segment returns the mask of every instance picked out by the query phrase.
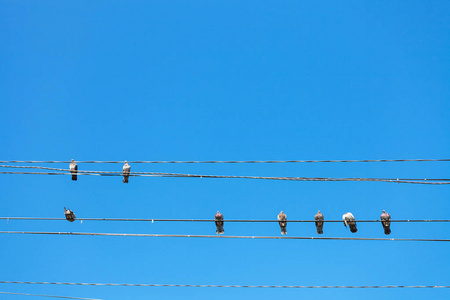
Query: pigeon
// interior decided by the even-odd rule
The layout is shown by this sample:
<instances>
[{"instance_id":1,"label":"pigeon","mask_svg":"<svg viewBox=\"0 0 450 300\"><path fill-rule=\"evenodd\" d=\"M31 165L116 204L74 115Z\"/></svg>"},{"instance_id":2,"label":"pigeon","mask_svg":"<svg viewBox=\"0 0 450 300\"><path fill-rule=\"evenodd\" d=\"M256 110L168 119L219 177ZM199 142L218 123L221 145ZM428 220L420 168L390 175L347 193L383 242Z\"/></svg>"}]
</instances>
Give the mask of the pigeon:
<instances>
[{"instance_id":1,"label":"pigeon","mask_svg":"<svg viewBox=\"0 0 450 300\"><path fill-rule=\"evenodd\" d=\"M77 173L78 167L75 161L72 158L70 165L69 164L69 169L72 174L72 179L73 181L77 181Z\"/></svg>"},{"instance_id":2,"label":"pigeon","mask_svg":"<svg viewBox=\"0 0 450 300\"><path fill-rule=\"evenodd\" d=\"M219 212L221 211L217 211L216 215L215 215L216 233L219 234L223 234L224 232L224 228L223 215Z\"/></svg>"},{"instance_id":3,"label":"pigeon","mask_svg":"<svg viewBox=\"0 0 450 300\"><path fill-rule=\"evenodd\" d=\"M389 214L384 211L386 210L383 210L381 215L380 217L382 222L381 222L384 229L385 234L388 235L391 233L390 226L391 221L390 223L391 218Z\"/></svg>"},{"instance_id":4,"label":"pigeon","mask_svg":"<svg viewBox=\"0 0 450 300\"><path fill-rule=\"evenodd\" d=\"M126 160L125 163L123 167L123 183L128 183L129 181L129 175L131 167L130 166Z\"/></svg>"},{"instance_id":5,"label":"pigeon","mask_svg":"<svg viewBox=\"0 0 450 300\"><path fill-rule=\"evenodd\" d=\"M317 229L317 233L319 234L323 234L323 230L324 218L323 214L319 210L317 214L316 214L314 218L315 220L315 224Z\"/></svg>"},{"instance_id":6,"label":"pigeon","mask_svg":"<svg viewBox=\"0 0 450 300\"><path fill-rule=\"evenodd\" d=\"M281 211L277 218L279 223L279 225L281 229L281 233L282 235L286 235L287 233L286 229L287 223L287 218L286 214L283 213L283 211Z\"/></svg>"},{"instance_id":7,"label":"pigeon","mask_svg":"<svg viewBox=\"0 0 450 300\"><path fill-rule=\"evenodd\" d=\"M357 228L355 219L352 213L349 212L343 215L343 221L346 228L348 224L350 228L350 230L352 233L356 233L357 232Z\"/></svg>"},{"instance_id":8,"label":"pigeon","mask_svg":"<svg viewBox=\"0 0 450 300\"><path fill-rule=\"evenodd\" d=\"M74 222L76 218L75 214L71 210L67 208L67 210L64 206L64 212L66 219L70 222Z\"/></svg>"}]
</instances>

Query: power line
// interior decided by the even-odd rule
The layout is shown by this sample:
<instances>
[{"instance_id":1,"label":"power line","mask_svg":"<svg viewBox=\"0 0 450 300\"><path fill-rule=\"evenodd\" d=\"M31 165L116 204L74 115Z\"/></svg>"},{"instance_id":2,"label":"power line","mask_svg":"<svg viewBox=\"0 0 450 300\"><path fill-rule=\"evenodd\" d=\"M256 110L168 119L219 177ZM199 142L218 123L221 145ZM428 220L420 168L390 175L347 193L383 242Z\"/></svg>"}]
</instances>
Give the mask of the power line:
<instances>
[{"instance_id":1,"label":"power line","mask_svg":"<svg viewBox=\"0 0 450 300\"><path fill-rule=\"evenodd\" d=\"M443 185L450 184L450 179L412 179L390 178L334 178L312 177L276 177L254 176L243 176L221 175L206 175L190 174L168 173L138 172L131 172L127 175L134 177L164 177L193 178L236 179L252 179L271 180L294 181L313 181L336 182L360 182L364 181L377 182L401 183L418 184ZM122 172L92 171L78 171L77 175L108 176L123 176ZM71 173L47 172L0 172L0 174L41 175L74 175Z\"/></svg>"},{"instance_id":2,"label":"power line","mask_svg":"<svg viewBox=\"0 0 450 300\"><path fill-rule=\"evenodd\" d=\"M221 163L231 164L238 163L305 163L348 163L359 162L363 163L376 162L449 162L450 159L379 159L371 160L366 160L265 160L229 161L128 161L128 163L133 164L143 163L152 164L168 164L183 163L187 164L200 163L206 164ZM0 163L71 163L71 161L30 161L11 160L7 161L0 161ZM126 161L77 161L77 163L97 163L112 164L117 163L122 164Z\"/></svg>"},{"instance_id":3,"label":"power line","mask_svg":"<svg viewBox=\"0 0 450 300\"><path fill-rule=\"evenodd\" d=\"M52 298L68 299L72 299L89 300L100 300L102 299L86 298L77 297L63 296L48 295L38 294L21 293L7 292L0 292L0 294L21 295L24 296L47 297Z\"/></svg>"},{"instance_id":4,"label":"power line","mask_svg":"<svg viewBox=\"0 0 450 300\"><path fill-rule=\"evenodd\" d=\"M307 237L265 236L233 236L211 235L192 235L170 234L142 234L120 233L100 233L78 232L42 232L20 231L0 231L0 234L20 234L43 235L65 235L88 236L110 236L133 237L160 237L183 238L204 238L235 239L272 239L303 240L349 240L372 241L404 241L427 242L450 242L450 239L428 239L406 238L359 238L337 237Z\"/></svg>"},{"instance_id":5,"label":"power line","mask_svg":"<svg viewBox=\"0 0 450 300\"><path fill-rule=\"evenodd\" d=\"M331 289L356 289L371 288L369 289L378 288L388 289L399 288L450 288L450 286L440 285L387 285L381 286L377 285L365 286L342 286L338 285L330 286L308 286L292 285L294 286L286 285L214 285L192 284L136 284L114 283L86 283L64 282L41 282L19 281L0 281L0 283L11 284L28 284L51 285L66 285L89 286L106 286L141 287L193 287L226 288L280 288L303 289L318 289L322 288Z\"/></svg>"},{"instance_id":6,"label":"power line","mask_svg":"<svg viewBox=\"0 0 450 300\"><path fill-rule=\"evenodd\" d=\"M450 179L438 179L432 178L428 179L418 178L352 178L337 178L315 177L271 177L249 176L242 176L220 175L206 175L190 174L178 173L156 172L130 172L127 174L131 176L142 175L160 175L164 176L185 177L196 177L219 178L240 178L263 179L286 178L286 180L291 178L294 179L327 180L334 180L332 179L359 181L363 180L366 181L385 181L393 181L397 182L398 180L403 181L450 181ZM70 172L70 169L56 168L47 167L39 166L20 166L4 165L0 165L0 167L5 168L12 168L35 169L54 170L52 171ZM118 174L114 176L123 176L123 171L101 171L77 170L77 173L102 174ZM26 172L29 174L42 174L40 173Z\"/></svg>"},{"instance_id":7,"label":"power line","mask_svg":"<svg viewBox=\"0 0 450 300\"><path fill-rule=\"evenodd\" d=\"M76 220L85 221L114 221L147 222L215 222L215 219L160 219L138 218L78 218L78 216ZM66 218L37 217L0 217L0 220L34 220L59 221L66 221ZM425 222L429 223L436 222L450 222L450 219L419 219L421 220L414 219L412 220L406 219L404 220L390 220L390 222L406 223ZM223 220L223 222L241 222L260 223L269 222L278 223L278 220L244 219L231 219L229 220ZM313 223L317 221L313 220L288 220L284 222L293 223ZM320 222L338 223L342 223L344 220L324 220ZM379 223L383 221L379 220L356 220L356 222L374 222Z\"/></svg>"}]
</instances>

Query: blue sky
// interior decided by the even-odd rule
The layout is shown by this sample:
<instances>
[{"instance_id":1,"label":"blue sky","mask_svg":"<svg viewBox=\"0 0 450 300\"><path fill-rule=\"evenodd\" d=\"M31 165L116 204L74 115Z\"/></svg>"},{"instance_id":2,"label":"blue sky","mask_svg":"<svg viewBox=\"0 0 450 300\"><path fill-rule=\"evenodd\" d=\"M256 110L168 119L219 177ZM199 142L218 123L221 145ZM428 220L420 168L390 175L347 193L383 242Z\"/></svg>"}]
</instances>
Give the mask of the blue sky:
<instances>
[{"instance_id":1,"label":"blue sky","mask_svg":"<svg viewBox=\"0 0 450 300\"><path fill-rule=\"evenodd\" d=\"M450 3L446 1L381 1L377 2L249 1L0 1L0 106L3 113L0 123L0 160L213 160L447 158L450 148L450 60ZM249 240L0 235L1 280L140 283L311 285L448 285L449 245L441 243L337 241ZM0 216L62 217L64 205L72 208L79 217L175 218L212 218L219 209L226 219L271 219L283 210L290 219L311 219L319 208L327 219L338 219L349 210L359 219L377 219L384 208L396 219L449 219L449 187L357 182L286 182L216 179L164 178L131 178L127 186L117 177L80 176L76 183L63 176L0 175ZM115 299L181 298L186 299L261 299L311 297L318 299L366 298L449 299L449 290L295 290L80 287L1 285L0 291L40 293ZM132 171L184 172L209 174L278 176L450 178L448 163L400 163L354 164L206 165L132 165ZM214 224L77 222L2 221L0 230L21 230L189 234L215 234ZM391 238L450 238L448 224L393 224ZM342 224L326 223L323 236L385 237L380 224L358 223L359 232L353 235ZM257 224L225 223L225 235L280 235L277 224ZM316 236L313 224L288 224L288 236ZM79 165L80 170L121 170L121 165ZM3 295L1 299L17 299L21 297Z\"/></svg>"}]
</instances>

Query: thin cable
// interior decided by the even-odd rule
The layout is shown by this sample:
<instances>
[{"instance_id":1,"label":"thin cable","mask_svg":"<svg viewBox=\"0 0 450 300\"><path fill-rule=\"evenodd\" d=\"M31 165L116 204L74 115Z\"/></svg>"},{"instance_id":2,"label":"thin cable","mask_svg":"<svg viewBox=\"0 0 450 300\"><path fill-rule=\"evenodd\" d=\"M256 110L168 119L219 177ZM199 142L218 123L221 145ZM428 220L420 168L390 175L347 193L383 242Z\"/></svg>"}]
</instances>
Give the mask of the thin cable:
<instances>
[{"instance_id":1,"label":"thin cable","mask_svg":"<svg viewBox=\"0 0 450 300\"><path fill-rule=\"evenodd\" d=\"M419 184L442 185L450 184L450 179L403 179L385 178L387 179L379 178L332 178L310 177L275 177L253 176L242 176L220 175L207 175L189 174L167 173L134 172L130 172L128 176L137 177L165 177L198 178L245 179L277 180L290 181L324 181L328 182L335 181L345 181L349 182L351 181L358 182L364 181L379 182L400 183ZM78 171L77 175L108 176L123 176L122 172L92 171ZM0 174L41 175L72 175L72 173L46 172L0 172ZM437 181L439 180L445 180L445 182L429 182L432 181Z\"/></svg>"},{"instance_id":2,"label":"thin cable","mask_svg":"<svg viewBox=\"0 0 450 300\"><path fill-rule=\"evenodd\" d=\"M326 181L329 180L338 179L342 181L396 181L394 182L403 181L450 181L450 179L434 178L427 179L419 178L349 178L337 178L315 177L271 177L249 176L241 176L219 175L206 175L177 173L157 172L129 172L128 175L130 176L143 175L157 175L175 177L202 177L209 178L230 178L265 179L269 179L282 178L287 180L291 179L305 179ZM0 165L0 167L5 168L41 169L50 170L65 172L70 172L70 169L56 168L37 166L22 166ZM77 173L102 174L107 174L113 176L123 176L123 171L99 171L77 170ZM42 174L40 173L36 173L30 172L26 174Z\"/></svg>"},{"instance_id":3,"label":"thin cable","mask_svg":"<svg viewBox=\"0 0 450 300\"><path fill-rule=\"evenodd\" d=\"M0 294L21 295L24 296L47 297L52 298L68 299L72 299L89 300L101 300L103 299L85 298L79 297L61 296L49 295L35 294L23 293L5 292L0 292Z\"/></svg>"},{"instance_id":4,"label":"thin cable","mask_svg":"<svg viewBox=\"0 0 450 300\"><path fill-rule=\"evenodd\" d=\"M380 286L376 285L368 286L341 286L337 285L331 286L304 286L296 285L292 286L286 285L214 285L192 284L136 284L114 283L86 283L64 282L41 282L19 281L0 281L0 283L11 284L28 284L51 285L66 285L89 286L109 286L144 287L193 287L226 288L282 288L305 289L317 289L321 288L334 289L347 289L378 288L390 288L388 289L397 288L450 288L450 286L440 285L427 285L429 286L421 285L388 285Z\"/></svg>"},{"instance_id":5,"label":"thin cable","mask_svg":"<svg viewBox=\"0 0 450 300\"><path fill-rule=\"evenodd\" d=\"M165 164L184 163L188 164L199 163L209 164L216 163L225 163L229 164L238 163L345 163L360 162L364 163L373 162L449 162L450 159L379 159L377 160L264 160L260 161L256 160L240 161L128 161L128 163L133 164L143 163L156 164ZM71 161L28 161L11 160L7 161L0 161L0 163L71 163ZM126 161L77 161L77 163L100 163L111 164L118 163L122 164Z\"/></svg>"},{"instance_id":6,"label":"thin cable","mask_svg":"<svg viewBox=\"0 0 450 300\"><path fill-rule=\"evenodd\" d=\"M215 222L215 219L159 219L137 218L78 218L77 216L76 220L85 221L108 221L141 222ZM43 221L41 220L50 221L66 221L66 218L35 217L0 217L0 220L34 220ZM406 219L408 220L390 220L390 222L406 223L425 222L429 223L436 222L450 222L450 219L424 219L418 220L416 219L412 220ZM223 220L223 222L239 222L262 223L269 222L278 223L278 220L242 219L232 219L230 220ZM317 221L313 220L288 220L284 222L293 223L313 223ZM337 223L342 223L344 220L324 220L320 222ZM356 222L374 222L379 223L383 221L379 220L356 220Z\"/></svg>"},{"instance_id":7,"label":"thin cable","mask_svg":"<svg viewBox=\"0 0 450 300\"><path fill-rule=\"evenodd\" d=\"M450 242L450 239L428 239L406 238L359 238L337 237L308 237L264 236L232 236L210 235L192 235L170 234L141 234L119 233L100 233L78 232L42 232L20 231L0 231L0 234L20 234L43 235L65 235L88 236L110 236L133 237L160 237L183 238L215 238L224 239L228 238L239 239L273 239L306 240L344 240L377 241L404 241L427 242Z\"/></svg>"}]
</instances>

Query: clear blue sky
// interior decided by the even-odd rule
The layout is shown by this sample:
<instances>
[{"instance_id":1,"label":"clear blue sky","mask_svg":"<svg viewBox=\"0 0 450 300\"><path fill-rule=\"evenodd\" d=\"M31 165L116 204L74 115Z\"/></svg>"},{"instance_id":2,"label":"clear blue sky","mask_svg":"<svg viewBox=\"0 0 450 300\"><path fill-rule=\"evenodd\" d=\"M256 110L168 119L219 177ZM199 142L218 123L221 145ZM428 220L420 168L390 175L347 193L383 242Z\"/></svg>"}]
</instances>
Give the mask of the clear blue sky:
<instances>
[{"instance_id":1,"label":"clear blue sky","mask_svg":"<svg viewBox=\"0 0 450 300\"><path fill-rule=\"evenodd\" d=\"M0 142L0 160L217 160L432 158L449 158L450 132L450 2L446 1L319 1L59 1L0 1ZM248 240L0 235L0 280L141 283L308 285L448 285L450 264L448 243L336 241ZM76 183L67 176L0 175L0 216L30 216L63 217L63 206L71 207L79 217L184 218L212 218L218 209L229 219L250 218L275 218L282 209L290 219L311 219L319 208L327 219L338 219L349 210L359 219L377 219L384 208L396 219L450 218L450 187L375 183L280 182L218 179L132 178L127 186L119 177L80 176ZM424 299L449 299L449 290L287 290L32 286L3 284L0 291L40 293L116 299L271 299L277 297L327 299ZM388 163L378 164L191 165L132 165L132 171L149 171L268 176L393 177L450 178L449 163ZM146 233L215 234L215 224L75 222L2 221L0 230L23 230ZM448 224L393 224L391 237L450 238ZM380 223L360 223L354 236L340 224L326 223L323 236L366 237L385 237ZM279 235L278 224L225 224L225 235ZM314 224L288 224L288 236L316 236ZM121 170L121 165L79 165L79 170ZM21 297L3 295L1 299L17 299Z\"/></svg>"}]
</instances>

